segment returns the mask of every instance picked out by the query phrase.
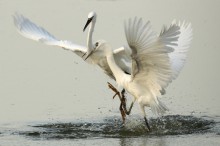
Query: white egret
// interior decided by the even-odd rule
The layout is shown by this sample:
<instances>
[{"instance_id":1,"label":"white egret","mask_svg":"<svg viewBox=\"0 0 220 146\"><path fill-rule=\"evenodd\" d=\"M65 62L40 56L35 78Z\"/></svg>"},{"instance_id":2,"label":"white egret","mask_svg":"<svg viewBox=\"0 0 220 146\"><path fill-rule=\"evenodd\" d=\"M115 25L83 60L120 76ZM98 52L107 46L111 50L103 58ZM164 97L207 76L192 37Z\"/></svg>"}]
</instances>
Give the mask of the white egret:
<instances>
[{"instance_id":1,"label":"white egret","mask_svg":"<svg viewBox=\"0 0 220 146\"><path fill-rule=\"evenodd\" d=\"M84 32L87 27L87 26L91 26L89 28L87 40L87 47L75 44L70 41L64 40L60 40L55 37L43 28L37 25L32 22L27 18L26 18L22 15L16 14L13 16L14 20L14 23L19 33L23 36L30 39L41 42L48 45L57 46L62 47L63 49L72 51L79 56L83 58L86 53L85 60L89 63L95 64L97 65L104 70L104 73L108 75L111 78L115 80L115 78L107 62L106 57L102 54L94 54L92 53L97 44L93 43L92 36L94 29L94 28L96 21L96 17L97 17L96 13L92 11L88 15L88 20L83 30ZM130 60L128 54L127 56L125 51L126 51L124 47L120 47L120 48L114 50L114 57L117 63L126 73L130 73L130 69L128 65L127 65ZM121 107L120 110L123 115L123 111ZM89 59L86 58L90 55ZM124 90L121 92L124 93Z\"/></svg>"},{"instance_id":2,"label":"white egret","mask_svg":"<svg viewBox=\"0 0 220 146\"><path fill-rule=\"evenodd\" d=\"M129 111L125 114L129 114L135 100L138 99L140 106L145 118L146 123L149 129L144 108L144 106L151 106L153 113L163 113L167 108L156 98L163 93L164 93L165 83L168 84L171 80L176 78L185 61L187 48L188 49L192 34L191 25L174 23L169 29L164 28L158 38L152 31L149 23L143 25L141 20L129 20L129 24L125 31L129 46L116 49L111 52L110 46L103 41L99 41L93 44L92 37L92 33L93 33L96 20L96 12L90 12L88 16L88 21L83 30L91 23L87 39L87 47L77 45L69 41L65 41L57 39L43 28L38 26L26 18L21 15L16 14L14 17L14 21L19 33L28 38L31 39L42 42L49 45L59 46L67 50L71 50L81 57L86 53L87 62L96 64L102 68L106 74L110 76L112 79L116 79L117 83L134 96L134 100L131 105ZM165 63L160 63L169 52L167 60L166 56ZM136 88L139 86L144 88L137 89L137 90L130 88L134 86ZM126 62L132 61L132 66L130 67ZM136 96L139 92L144 94L141 96ZM111 88L118 92L114 87ZM159 52L163 49L163 53ZM119 73L115 71L119 69ZM125 106L122 110L126 110ZM145 77L142 82L142 77ZM150 93L144 93L148 91ZM169 77L166 81L165 79ZM124 78L119 79L120 77Z\"/></svg>"},{"instance_id":3,"label":"white egret","mask_svg":"<svg viewBox=\"0 0 220 146\"><path fill-rule=\"evenodd\" d=\"M96 13L92 11L88 15L88 20L83 30L84 32L86 28L86 27L90 25L87 38L87 47L81 46L66 40L60 40L53 36L53 35L43 28L37 25L32 22L27 18L26 18L22 15L16 14L13 16L14 20L14 23L19 33L23 36L30 39L41 42L48 45L57 46L62 47L63 49L72 51L79 56L83 58L83 57L86 53L85 60L89 63L95 64L102 68L107 75L111 78L115 80L115 78L107 62L106 57L102 54L97 54L97 53L93 55L92 53L97 44L93 43L92 36L94 29L94 28L96 21L96 17L97 17ZM125 52L123 52L127 50L123 47L114 50L114 57L117 63L126 73L130 73L130 69L128 65L130 60L129 61L129 56L127 56ZM90 54L90 58L88 60L87 58ZM120 107L120 109L123 114L123 111Z\"/></svg>"},{"instance_id":4,"label":"white egret","mask_svg":"<svg viewBox=\"0 0 220 146\"><path fill-rule=\"evenodd\" d=\"M94 29L96 17L95 12L90 12L88 16L88 20L89 18L91 23L90 28L88 34L87 43L87 47L79 45L67 40L60 40L55 37L50 33L43 28L37 25L32 22L27 18L26 18L22 15L16 14L13 16L14 20L14 23L19 33L23 36L30 39L41 42L48 45L57 46L62 47L63 49L72 51L79 56L82 57L86 54L90 54L93 50L95 46L92 41L92 34ZM89 59L85 60L89 63L96 64L102 68L107 75L113 79L114 79L114 77L108 65L105 57L103 56L91 55ZM130 71L128 67L124 61L128 61L128 56L124 55L124 47L120 47L120 48L114 50L114 56L116 60L116 61L123 70L127 72L131 72Z\"/></svg>"},{"instance_id":5,"label":"white egret","mask_svg":"<svg viewBox=\"0 0 220 146\"><path fill-rule=\"evenodd\" d=\"M111 69L118 85L126 89L126 91L133 95L134 99L130 108L133 106L133 102L137 100L140 106L141 111L142 111L147 128L151 130L146 117L145 107L151 107L152 112L156 114L163 114L168 108L157 98L162 95L161 91L165 89L172 80L176 78L184 64L186 57L186 53L191 41L192 37L192 31L191 24L183 24L174 22L169 28L164 27L159 36L157 36L152 29L149 21L143 25L142 19L130 19L125 25L125 31L126 37L131 53L130 55L132 60L131 73L130 75L125 73L120 67L115 60L113 51L110 45L105 41L101 40L96 42L96 47L93 52L93 54L105 54L107 62Z\"/></svg>"}]
</instances>

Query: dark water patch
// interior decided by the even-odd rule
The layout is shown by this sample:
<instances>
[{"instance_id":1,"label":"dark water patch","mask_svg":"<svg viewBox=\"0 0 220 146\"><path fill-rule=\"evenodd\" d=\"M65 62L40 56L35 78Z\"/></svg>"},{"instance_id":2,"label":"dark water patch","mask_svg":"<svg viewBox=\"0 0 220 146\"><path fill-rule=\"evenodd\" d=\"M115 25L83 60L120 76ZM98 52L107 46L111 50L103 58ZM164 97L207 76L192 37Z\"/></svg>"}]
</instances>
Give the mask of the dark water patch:
<instances>
[{"instance_id":1,"label":"dark water patch","mask_svg":"<svg viewBox=\"0 0 220 146\"><path fill-rule=\"evenodd\" d=\"M159 119L152 119L151 122L155 124L152 124L152 129L155 129L153 130L152 130L151 134L160 135L180 135L187 134L200 133L204 133L211 132L211 130L214 126L215 124L214 120L208 120L191 116L183 116L178 115L174 116L166 116Z\"/></svg>"},{"instance_id":2,"label":"dark water patch","mask_svg":"<svg viewBox=\"0 0 220 146\"><path fill-rule=\"evenodd\" d=\"M27 131L19 132L19 134L34 138L53 139L75 139L97 137L103 137L120 138L127 137L150 136L174 135L194 134L203 133L214 133L212 130L216 124L214 120L208 120L203 118L199 118L191 116L170 115L168 116L164 116L160 118L155 118L149 119L149 123L151 127L151 132L148 132L144 123L143 119L137 119L127 120L125 125L122 124L120 118L110 118L106 119L102 122L90 122L68 123L63 123L45 124L32 126L33 131Z\"/></svg>"}]
</instances>

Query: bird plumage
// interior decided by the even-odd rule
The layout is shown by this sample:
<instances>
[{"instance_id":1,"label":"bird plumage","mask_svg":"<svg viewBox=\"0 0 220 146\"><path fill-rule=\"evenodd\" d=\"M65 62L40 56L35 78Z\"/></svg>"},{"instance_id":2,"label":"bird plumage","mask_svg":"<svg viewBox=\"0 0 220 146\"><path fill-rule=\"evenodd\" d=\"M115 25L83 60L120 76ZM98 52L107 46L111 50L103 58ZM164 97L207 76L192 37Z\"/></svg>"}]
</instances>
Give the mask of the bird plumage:
<instances>
[{"instance_id":1,"label":"bird plumage","mask_svg":"<svg viewBox=\"0 0 220 146\"><path fill-rule=\"evenodd\" d=\"M127 41L132 53L130 57L132 62L131 69L131 75L125 74L117 64L114 59L113 54L114 53L108 50L112 47L105 42L98 42L102 44L100 44L97 49L97 51L104 50L103 53L106 55L108 63L116 79L117 84L122 87L126 89L129 93L133 95L138 102L145 117L146 116L145 112L144 107L147 106L151 107L153 113L158 114L162 114L168 109L158 98L168 85L172 80L176 78L183 65L185 61L186 53L192 38L192 29L190 24L172 23L169 28L164 28L158 36L152 29L150 22L145 23L140 19L135 17L134 19L129 19L125 24L125 33Z\"/></svg>"},{"instance_id":2,"label":"bird plumage","mask_svg":"<svg viewBox=\"0 0 220 146\"><path fill-rule=\"evenodd\" d=\"M118 49L112 50L111 46L105 41L98 41L94 43L92 39L92 36L97 16L95 12L89 13L88 20L84 28L84 31L90 24L90 29L88 33L87 43L87 47L82 46L65 40L59 40L43 28L35 24L28 19L21 15L17 14L14 17L14 23L19 33L25 37L37 41L50 45L62 47L67 50L71 50L79 56L83 58L84 54L86 54L86 61L97 65L101 67L107 75L113 79L115 79L118 85L126 89L130 94L134 96L134 101L137 100L139 104L146 121L146 115L144 107L148 106L151 107L152 112L156 114L163 114L168 108L157 98L165 93L165 89L172 80L176 79L186 60L186 54L192 39L192 29L191 24L173 21L169 27L164 27L158 36L152 29L150 22L144 23L141 18L136 17L125 22L124 30L128 45L124 45ZM149 129L148 122L147 125Z\"/></svg>"},{"instance_id":3,"label":"bird plumage","mask_svg":"<svg viewBox=\"0 0 220 146\"><path fill-rule=\"evenodd\" d=\"M45 44L55 46L62 47L63 49L72 51L80 57L83 58L83 55L87 53L88 53L89 48L91 50L94 45L89 44L89 41L88 42L87 47L73 43L73 42L66 40L62 40L58 39L42 27L41 27L37 25L27 18L17 13L13 16L15 26L20 34L25 37ZM107 63L106 59L104 56L96 55L91 55L86 61L89 63L95 64L99 66L110 78L115 79L115 78ZM129 71L129 67L126 65L125 60L129 60L126 58L129 56L124 55L124 46L120 48L114 50L114 55L118 64L120 65L120 67L126 71ZM89 35L92 36L92 35L93 30ZM93 43L91 38L86 39L90 39L91 41L90 42Z\"/></svg>"}]
</instances>

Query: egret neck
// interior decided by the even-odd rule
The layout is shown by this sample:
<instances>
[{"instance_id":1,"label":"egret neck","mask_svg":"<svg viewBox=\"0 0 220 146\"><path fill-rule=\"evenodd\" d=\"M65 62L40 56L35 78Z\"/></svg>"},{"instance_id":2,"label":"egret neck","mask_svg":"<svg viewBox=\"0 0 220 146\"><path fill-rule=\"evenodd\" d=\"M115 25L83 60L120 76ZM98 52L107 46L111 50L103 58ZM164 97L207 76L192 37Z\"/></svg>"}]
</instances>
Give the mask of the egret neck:
<instances>
[{"instance_id":1,"label":"egret neck","mask_svg":"<svg viewBox=\"0 0 220 146\"><path fill-rule=\"evenodd\" d=\"M92 36L94 29L95 23L96 21L94 17L89 28L88 34L87 37L87 46L90 52L91 51L94 49L93 46L93 41Z\"/></svg>"},{"instance_id":2,"label":"egret neck","mask_svg":"<svg viewBox=\"0 0 220 146\"><path fill-rule=\"evenodd\" d=\"M112 71L116 79L116 83L117 82L119 86L124 86L124 83L125 79L124 81L125 76L127 76L124 72L116 63L114 58L113 53L112 51L109 51L106 56L108 64Z\"/></svg>"}]
</instances>

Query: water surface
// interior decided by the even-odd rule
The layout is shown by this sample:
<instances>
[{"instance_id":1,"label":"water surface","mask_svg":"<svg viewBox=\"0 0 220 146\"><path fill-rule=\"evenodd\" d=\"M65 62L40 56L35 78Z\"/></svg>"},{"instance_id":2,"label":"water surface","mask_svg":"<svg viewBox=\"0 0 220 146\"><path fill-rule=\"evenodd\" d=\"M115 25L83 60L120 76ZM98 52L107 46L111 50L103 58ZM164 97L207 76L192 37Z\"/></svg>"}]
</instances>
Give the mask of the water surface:
<instances>
[{"instance_id":1,"label":"water surface","mask_svg":"<svg viewBox=\"0 0 220 146\"><path fill-rule=\"evenodd\" d=\"M220 115L220 89L219 47L220 21L218 16L220 1L196 0L175 1L171 0L164 1L128 0L71 0L59 1L49 0L39 1L21 0L17 1L11 0L0 0L0 38L1 42L0 55L0 146L21 146L84 145L120 145L124 146L135 145L165 146L188 145L209 145L213 146L220 145L219 119ZM98 16L94 34L94 40L103 39L111 43L114 49L126 44L123 26L123 21L134 16L142 17L144 21L150 20L155 31L159 33L163 25L170 25L173 19L184 20L192 23L193 31L193 41L188 53L187 62L177 79L170 84L165 95L161 99L170 110L163 118L155 117L148 108L146 110L153 132L147 132L137 103L131 113L124 127L121 123L120 114L118 109L119 103L118 99L112 100L112 91L108 89L107 82L115 83L97 67L87 64L73 53L57 47L47 46L24 38L17 33L13 24L11 16L16 12L20 13L46 29L58 38L70 40L81 45L86 45L86 32L81 31L87 20L87 14L92 10L96 11ZM128 102L131 102L131 96L127 95Z\"/></svg>"},{"instance_id":2,"label":"water surface","mask_svg":"<svg viewBox=\"0 0 220 146\"><path fill-rule=\"evenodd\" d=\"M103 120L99 119L94 120L69 122L43 123L29 123L29 125L12 125L8 124L0 126L0 136L1 144L4 145L12 144L15 145L24 145L30 142L33 145L42 145L40 144L52 145L57 142L59 144L65 145L96 144L112 145L112 142L118 145L141 145L145 144L156 145L176 145L177 141L179 144L177 145L185 145L184 141L188 141L189 145L196 145L198 144L203 145L210 144L216 145L220 144L219 137L220 139L220 121L219 117L209 117L205 116L201 117L190 116L176 115L169 115L158 118L151 118L149 122L152 128L150 132L148 132L144 123L143 120L135 116L126 121L125 125L122 124L120 117L108 117ZM189 142L188 139L193 140Z\"/></svg>"}]
</instances>

